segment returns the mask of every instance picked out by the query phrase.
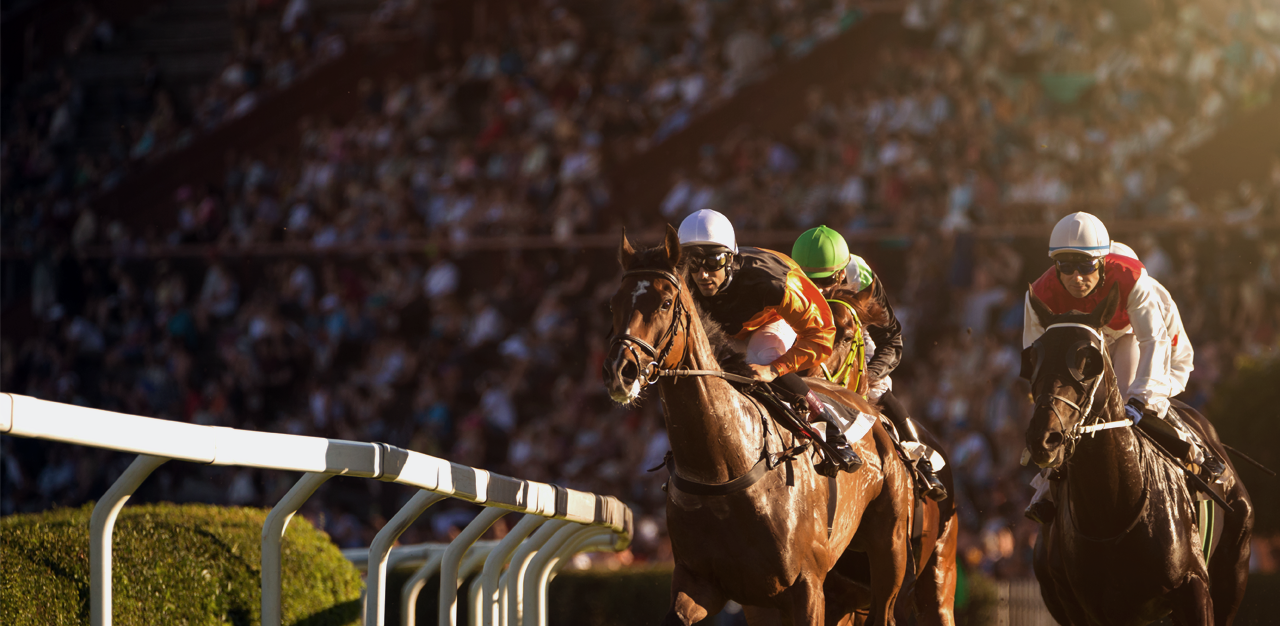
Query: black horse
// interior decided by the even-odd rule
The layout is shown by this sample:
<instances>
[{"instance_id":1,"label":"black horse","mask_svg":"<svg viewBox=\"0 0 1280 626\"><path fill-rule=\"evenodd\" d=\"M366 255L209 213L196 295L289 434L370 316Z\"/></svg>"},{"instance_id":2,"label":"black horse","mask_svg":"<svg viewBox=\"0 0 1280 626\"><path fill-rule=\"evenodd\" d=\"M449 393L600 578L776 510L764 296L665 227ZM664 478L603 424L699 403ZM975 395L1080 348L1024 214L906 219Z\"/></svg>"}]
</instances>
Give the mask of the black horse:
<instances>
[{"instance_id":1,"label":"black horse","mask_svg":"<svg viewBox=\"0 0 1280 626\"><path fill-rule=\"evenodd\" d=\"M1114 289L1093 312L1055 315L1032 293L1030 303L1047 332L1024 353L1024 366L1036 405L1026 437L1032 460L1041 468L1056 468L1061 475L1051 488L1058 504L1057 518L1043 529L1035 547L1034 566L1045 602L1057 622L1076 626L1149 624L1171 613L1175 625L1231 625L1245 590L1253 512L1248 494L1230 467L1222 492L1231 509L1226 515L1219 546L1206 564L1197 530L1196 502L1184 471L1163 453L1138 429L1127 426L1122 400L1100 330L1118 309L1118 292ZM1228 458L1211 424L1197 412L1182 403L1174 404L1224 462Z\"/></svg>"}]
</instances>

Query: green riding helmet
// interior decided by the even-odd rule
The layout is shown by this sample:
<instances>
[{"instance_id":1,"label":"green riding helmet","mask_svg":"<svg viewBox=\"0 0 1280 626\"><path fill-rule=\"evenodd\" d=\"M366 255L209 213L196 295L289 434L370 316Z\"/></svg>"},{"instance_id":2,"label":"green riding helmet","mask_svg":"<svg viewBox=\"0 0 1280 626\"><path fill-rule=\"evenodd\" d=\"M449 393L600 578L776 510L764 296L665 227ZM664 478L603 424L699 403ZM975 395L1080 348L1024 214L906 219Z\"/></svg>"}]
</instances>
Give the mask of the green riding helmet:
<instances>
[{"instance_id":1,"label":"green riding helmet","mask_svg":"<svg viewBox=\"0 0 1280 626\"><path fill-rule=\"evenodd\" d=\"M850 253L846 241L838 232L825 226L819 226L803 233L793 245L792 257L810 279L819 279L829 277L842 269L846 269L847 280L856 292L870 286L873 281L871 269L861 257Z\"/></svg>"},{"instance_id":2,"label":"green riding helmet","mask_svg":"<svg viewBox=\"0 0 1280 626\"><path fill-rule=\"evenodd\" d=\"M835 231L825 226L820 226L806 231L794 242L791 256L809 278L826 278L844 268L850 260L849 249L843 237Z\"/></svg>"}]
</instances>

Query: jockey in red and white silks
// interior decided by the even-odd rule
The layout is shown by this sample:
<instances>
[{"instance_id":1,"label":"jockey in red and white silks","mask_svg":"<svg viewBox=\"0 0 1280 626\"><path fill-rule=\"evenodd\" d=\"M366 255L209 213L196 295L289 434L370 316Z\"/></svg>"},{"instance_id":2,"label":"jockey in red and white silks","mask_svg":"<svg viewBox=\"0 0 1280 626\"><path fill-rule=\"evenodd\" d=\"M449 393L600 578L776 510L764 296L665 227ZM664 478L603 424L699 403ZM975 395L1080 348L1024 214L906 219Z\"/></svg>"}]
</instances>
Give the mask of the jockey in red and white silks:
<instances>
[{"instance_id":1,"label":"jockey in red and white silks","mask_svg":"<svg viewBox=\"0 0 1280 626\"><path fill-rule=\"evenodd\" d=\"M1149 274L1126 245L1111 243L1110 253L1101 258L1102 281L1084 298L1073 297L1060 282L1056 266L1048 269L1032 286L1032 292L1056 314L1074 311L1089 312L1100 304L1115 283L1120 288L1120 307L1115 316L1102 329L1123 400L1137 398L1150 410L1163 418L1169 407L1169 398L1184 391L1193 365L1193 347L1184 330L1177 306L1168 291ZM1045 332L1031 307L1030 292L1025 300L1023 345L1028 347Z\"/></svg>"}]
</instances>

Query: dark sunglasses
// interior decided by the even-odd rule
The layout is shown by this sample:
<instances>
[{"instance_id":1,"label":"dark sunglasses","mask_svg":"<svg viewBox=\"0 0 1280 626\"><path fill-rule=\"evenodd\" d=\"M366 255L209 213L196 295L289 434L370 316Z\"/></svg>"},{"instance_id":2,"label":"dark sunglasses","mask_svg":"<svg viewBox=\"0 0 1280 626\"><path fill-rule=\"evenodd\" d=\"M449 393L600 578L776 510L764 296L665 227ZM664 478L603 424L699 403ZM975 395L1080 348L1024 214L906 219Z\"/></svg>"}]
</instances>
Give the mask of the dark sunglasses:
<instances>
[{"instance_id":1,"label":"dark sunglasses","mask_svg":"<svg viewBox=\"0 0 1280 626\"><path fill-rule=\"evenodd\" d=\"M1085 276L1095 273L1099 267L1099 263L1097 259L1091 259L1086 261L1080 261L1076 262L1070 261L1056 261L1057 270L1064 275L1071 275L1078 272L1080 275Z\"/></svg>"},{"instance_id":2,"label":"dark sunglasses","mask_svg":"<svg viewBox=\"0 0 1280 626\"><path fill-rule=\"evenodd\" d=\"M731 263L733 256L731 252L726 251L713 254L705 255L692 255L690 258L690 268L694 271L698 271L703 270L711 272L718 271L725 268Z\"/></svg>"}]
</instances>

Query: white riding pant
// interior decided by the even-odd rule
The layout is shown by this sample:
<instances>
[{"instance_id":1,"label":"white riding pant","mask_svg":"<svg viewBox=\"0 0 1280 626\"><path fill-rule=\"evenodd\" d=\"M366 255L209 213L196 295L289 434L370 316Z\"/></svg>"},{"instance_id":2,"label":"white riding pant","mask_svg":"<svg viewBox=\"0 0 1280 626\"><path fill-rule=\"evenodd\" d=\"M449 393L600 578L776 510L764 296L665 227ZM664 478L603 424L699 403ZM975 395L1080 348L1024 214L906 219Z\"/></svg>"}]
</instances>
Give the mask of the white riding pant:
<instances>
[{"instance_id":1,"label":"white riding pant","mask_svg":"<svg viewBox=\"0 0 1280 626\"><path fill-rule=\"evenodd\" d=\"M744 353L747 363L755 365L769 365L786 353L793 345L797 337L797 332L784 320L780 319L765 325L753 332L745 339L735 339L734 347Z\"/></svg>"},{"instance_id":2,"label":"white riding pant","mask_svg":"<svg viewBox=\"0 0 1280 626\"><path fill-rule=\"evenodd\" d=\"M1140 356L1138 343L1134 333L1127 333L1108 343L1107 349L1111 356L1112 365L1116 376L1118 389L1121 398L1127 398L1130 387L1135 380Z\"/></svg>"}]
</instances>

